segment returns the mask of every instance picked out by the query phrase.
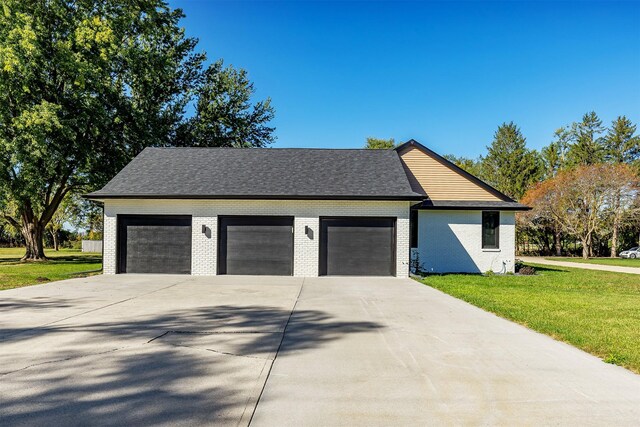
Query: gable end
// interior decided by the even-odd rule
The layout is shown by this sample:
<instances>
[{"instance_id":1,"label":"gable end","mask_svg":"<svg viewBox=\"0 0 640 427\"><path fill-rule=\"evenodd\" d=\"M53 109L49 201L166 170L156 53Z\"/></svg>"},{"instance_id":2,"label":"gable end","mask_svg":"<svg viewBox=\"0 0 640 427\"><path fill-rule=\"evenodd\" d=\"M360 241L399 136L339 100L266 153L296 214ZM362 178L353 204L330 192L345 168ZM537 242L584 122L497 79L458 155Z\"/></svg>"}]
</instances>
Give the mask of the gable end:
<instances>
[{"instance_id":1,"label":"gable end","mask_svg":"<svg viewBox=\"0 0 640 427\"><path fill-rule=\"evenodd\" d=\"M473 175L465 171L446 159L414 140L411 140L396 148L412 188L416 192L427 195L431 200L494 201L500 201L513 202L513 200Z\"/></svg>"}]
</instances>

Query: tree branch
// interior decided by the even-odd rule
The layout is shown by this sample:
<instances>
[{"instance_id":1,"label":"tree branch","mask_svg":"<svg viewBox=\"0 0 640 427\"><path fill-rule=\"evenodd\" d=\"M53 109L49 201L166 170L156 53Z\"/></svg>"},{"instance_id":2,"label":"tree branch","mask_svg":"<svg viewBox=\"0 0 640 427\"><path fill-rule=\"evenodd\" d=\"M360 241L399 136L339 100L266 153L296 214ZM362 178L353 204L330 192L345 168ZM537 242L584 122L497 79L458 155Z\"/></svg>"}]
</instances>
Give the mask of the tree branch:
<instances>
[{"instance_id":1,"label":"tree branch","mask_svg":"<svg viewBox=\"0 0 640 427\"><path fill-rule=\"evenodd\" d=\"M21 227L21 226L17 220L10 216L5 214L2 214L1 217L3 219L14 227L20 229Z\"/></svg>"},{"instance_id":2,"label":"tree branch","mask_svg":"<svg viewBox=\"0 0 640 427\"><path fill-rule=\"evenodd\" d=\"M60 185L54 194L49 204L45 206L45 208L41 216L39 221L43 227L48 224L58 208L60 204L66 195L71 189L71 187L65 184L69 177L68 174L61 180Z\"/></svg>"}]
</instances>

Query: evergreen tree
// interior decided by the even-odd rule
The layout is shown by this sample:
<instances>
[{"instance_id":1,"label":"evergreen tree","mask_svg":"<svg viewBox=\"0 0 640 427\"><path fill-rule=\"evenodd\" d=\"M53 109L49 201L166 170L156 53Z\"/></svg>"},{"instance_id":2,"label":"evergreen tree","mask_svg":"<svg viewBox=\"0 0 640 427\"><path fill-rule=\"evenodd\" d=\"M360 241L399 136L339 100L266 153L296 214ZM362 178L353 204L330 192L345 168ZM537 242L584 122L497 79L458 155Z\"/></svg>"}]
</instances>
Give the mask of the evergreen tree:
<instances>
[{"instance_id":1,"label":"evergreen tree","mask_svg":"<svg viewBox=\"0 0 640 427\"><path fill-rule=\"evenodd\" d=\"M546 147L541 149L541 157L544 167L544 178L547 179L553 177L561 170L565 168L567 160L566 158L571 136L570 131L564 127L560 127L554 134L555 139Z\"/></svg>"},{"instance_id":2,"label":"evergreen tree","mask_svg":"<svg viewBox=\"0 0 640 427\"><path fill-rule=\"evenodd\" d=\"M584 115L581 122L573 124L571 133L574 141L568 152L568 162L571 167L590 165L603 162L605 153L603 138L600 136L605 130L600 119L594 111L590 111Z\"/></svg>"},{"instance_id":3,"label":"evergreen tree","mask_svg":"<svg viewBox=\"0 0 640 427\"><path fill-rule=\"evenodd\" d=\"M540 158L537 152L526 148L526 140L516 124L512 122L500 125L494 135L494 139L491 146L487 147L488 153L486 157L482 159L482 176L490 184L502 192L515 199L522 197L531 184L538 181L542 174L542 167Z\"/></svg>"},{"instance_id":4,"label":"evergreen tree","mask_svg":"<svg viewBox=\"0 0 640 427\"><path fill-rule=\"evenodd\" d=\"M605 154L605 159L609 162L629 168L628 170L618 169L624 173L613 174L613 178L622 178L622 183L613 193L610 203L611 219L611 257L616 259L619 240L620 229L624 226L623 222L627 209L625 202L624 191L625 183L630 180L628 177L631 173L631 167L636 166L640 166L640 137L635 135L636 127L629 119L624 116L619 116L612 124L604 138ZM638 198L637 193L634 197L637 205Z\"/></svg>"},{"instance_id":5,"label":"evergreen tree","mask_svg":"<svg viewBox=\"0 0 640 427\"><path fill-rule=\"evenodd\" d=\"M630 121L626 116L619 116L612 124L604 138L605 152L605 159L612 163L621 163L634 164L640 160L640 136L635 135L637 126Z\"/></svg>"}]
</instances>

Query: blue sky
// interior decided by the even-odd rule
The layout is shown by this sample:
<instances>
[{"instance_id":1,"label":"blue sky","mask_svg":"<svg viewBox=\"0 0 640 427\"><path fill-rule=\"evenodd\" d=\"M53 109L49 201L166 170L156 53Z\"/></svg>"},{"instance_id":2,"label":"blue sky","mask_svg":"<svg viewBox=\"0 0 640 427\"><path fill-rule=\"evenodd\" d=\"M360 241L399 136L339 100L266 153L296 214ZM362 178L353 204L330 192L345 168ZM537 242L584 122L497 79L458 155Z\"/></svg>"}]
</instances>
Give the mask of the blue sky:
<instances>
[{"instance_id":1,"label":"blue sky","mask_svg":"<svg viewBox=\"0 0 640 427\"><path fill-rule=\"evenodd\" d=\"M297 2L182 0L169 3L184 10L188 17L183 22L188 34L197 37L211 60L223 57L226 63L246 69L257 90L257 98L271 97L276 110L276 147L320 147L357 148L363 146L367 135L404 141L412 137L440 153L476 157L484 152L500 122L515 121L522 129L530 147L539 148L549 143L557 127L579 120L583 113L594 109L607 124L618 115L626 115L636 123L640 122L640 2L519 2L354 2Z\"/></svg>"}]
</instances>

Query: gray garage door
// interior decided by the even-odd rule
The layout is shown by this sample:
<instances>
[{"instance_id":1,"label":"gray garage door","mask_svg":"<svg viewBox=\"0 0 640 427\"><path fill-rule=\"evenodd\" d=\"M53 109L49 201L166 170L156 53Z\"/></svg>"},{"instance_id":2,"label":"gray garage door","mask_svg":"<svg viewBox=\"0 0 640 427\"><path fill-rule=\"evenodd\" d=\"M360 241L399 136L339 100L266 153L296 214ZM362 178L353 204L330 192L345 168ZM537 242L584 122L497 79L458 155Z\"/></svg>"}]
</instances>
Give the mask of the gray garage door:
<instances>
[{"instance_id":1,"label":"gray garage door","mask_svg":"<svg viewBox=\"0 0 640 427\"><path fill-rule=\"evenodd\" d=\"M125 215L118 215L118 273L151 273L174 274L191 274L191 227L192 221L190 216Z\"/></svg>"},{"instance_id":2,"label":"gray garage door","mask_svg":"<svg viewBox=\"0 0 640 427\"><path fill-rule=\"evenodd\" d=\"M320 245L320 275L326 275L395 276L395 218L321 218Z\"/></svg>"},{"instance_id":3,"label":"gray garage door","mask_svg":"<svg viewBox=\"0 0 640 427\"><path fill-rule=\"evenodd\" d=\"M218 274L245 275L293 275L293 217L243 216L245 217L219 217L219 255Z\"/></svg>"}]
</instances>

